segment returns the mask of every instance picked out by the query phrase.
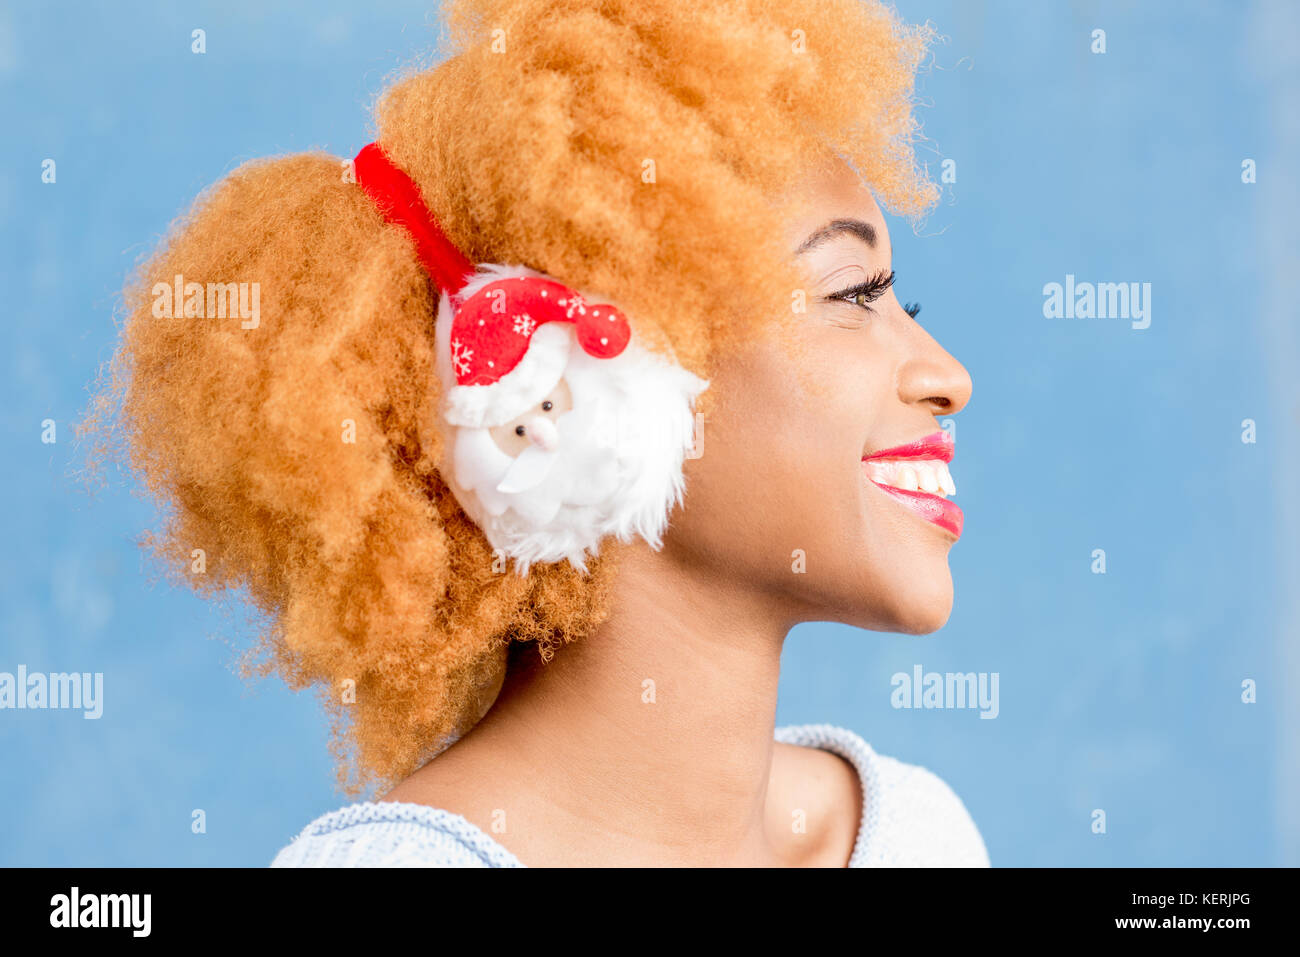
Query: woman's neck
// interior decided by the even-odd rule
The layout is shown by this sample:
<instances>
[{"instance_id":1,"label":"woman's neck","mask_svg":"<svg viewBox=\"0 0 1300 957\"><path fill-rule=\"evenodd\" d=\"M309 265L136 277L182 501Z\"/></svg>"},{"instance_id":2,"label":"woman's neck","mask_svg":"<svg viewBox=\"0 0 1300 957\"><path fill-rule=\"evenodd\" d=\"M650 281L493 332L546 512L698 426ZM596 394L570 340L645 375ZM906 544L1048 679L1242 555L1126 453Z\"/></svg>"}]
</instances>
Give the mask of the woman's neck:
<instances>
[{"instance_id":1,"label":"woman's neck","mask_svg":"<svg viewBox=\"0 0 1300 957\"><path fill-rule=\"evenodd\" d=\"M546 665L535 660L512 671L485 720L426 768L453 793L471 791L455 810L486 829L527 864L530 856L545 863L772 864L782 849L773 847L767 797L773 759L773 733L782 642L791 623L787 609L741 582L706 577L665 553L633 546L622 550L609 618L594 633L558 650ZM548 842L563 834L559 857Z\"/></svg>"}]
</instances>

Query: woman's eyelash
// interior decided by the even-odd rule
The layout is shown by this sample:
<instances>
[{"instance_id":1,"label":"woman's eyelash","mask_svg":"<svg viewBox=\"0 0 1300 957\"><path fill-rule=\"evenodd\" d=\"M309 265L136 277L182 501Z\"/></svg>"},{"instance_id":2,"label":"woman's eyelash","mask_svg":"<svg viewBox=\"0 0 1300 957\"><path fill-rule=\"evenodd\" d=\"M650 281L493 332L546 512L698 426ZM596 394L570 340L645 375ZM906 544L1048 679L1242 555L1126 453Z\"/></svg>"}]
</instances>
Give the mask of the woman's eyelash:
<instances>
[{"instance_id":1,"label":"woman's eyelash","mask_svg":"<svg viewBox=\"0 0 1300 957\"><path fill-rule=\"evenodd\" d=\"M827 297L831 301L845 301L863 308L868 308L870 303L877 300L895 283L896 272L881 270L878 274L865 282L844 289ZM902 308L914 320L921 310L921 303L905 303Z\"/></svg>"},{"instance_id":2,"label":"woman's eyelash","mask_svg":"<svg viewBox=\"0 0 1300 957\"><path fill-rule=\"evenodd\" d=\"M842 300L866 309L870 303L876 301L891 287L894 282L896 274L892 271L882 270L866 281L839 291L826 298L830 300Z\"/></svg>"}]
</instances>

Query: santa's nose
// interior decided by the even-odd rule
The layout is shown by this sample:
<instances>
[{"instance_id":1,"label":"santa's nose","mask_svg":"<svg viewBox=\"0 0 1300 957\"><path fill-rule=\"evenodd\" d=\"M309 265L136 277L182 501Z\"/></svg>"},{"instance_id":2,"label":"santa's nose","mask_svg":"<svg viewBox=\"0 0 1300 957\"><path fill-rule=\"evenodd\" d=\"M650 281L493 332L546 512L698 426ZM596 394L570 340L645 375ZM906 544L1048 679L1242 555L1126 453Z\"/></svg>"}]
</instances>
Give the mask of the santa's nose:
<instances>
[{"instance_id":1,"label":"santa's nose","mask_svg":"<svg viewBox=\"0 0 1300 957\"><path fill-rule=\"evenodd\" d=\"M559 440L558 432L553 422L549 419L538 415L526 423L526 434L532 443L546 452L554 451L558 446Z\"/></svg>"}]
</instances>

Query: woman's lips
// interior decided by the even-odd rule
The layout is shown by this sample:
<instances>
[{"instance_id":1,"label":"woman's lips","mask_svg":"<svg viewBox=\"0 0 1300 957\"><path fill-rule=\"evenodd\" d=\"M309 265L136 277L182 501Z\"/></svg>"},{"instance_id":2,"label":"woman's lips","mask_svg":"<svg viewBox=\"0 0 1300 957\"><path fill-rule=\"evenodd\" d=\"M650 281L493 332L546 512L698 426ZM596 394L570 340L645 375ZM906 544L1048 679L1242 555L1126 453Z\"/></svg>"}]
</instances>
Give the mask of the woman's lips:
<instances>
[{"instance_id":1,"label":"woman's lips","mask_svg":"<svg viewBox=\"0 0 1300 957\"><path fill-rule=\"evenodd\" d=\"M945 463L951 462L954 452L954 442L949 433L940 431L906 444L865 455L862 461L913 458L936 459Z\"/></svg>"},{"instance_id":2,"label":"woman's lips","mask_svg":"<svg viewBox=\"0 0 1300 957\"><path fill-rule=\"evenodd\" d=\"M916 514L951 533L954 537L959 538L962 531L964 516L959 506L936 495L917 491L907 491L879 483L873 483L907 507Z\"/></svg>"},{"instance_id":3,"label":"woman's lips","mask_svg":"<svg viewBox=\"0 0 1300 957\"><path fill-rule=\"evenodd\" d=\"M867 479L919 516L960 538L964 517L961 508L945 499L945 495L955 494L956 489L948 468L954 454L954 444L948 433L940 431L913 442L865 455L862 460L862 467Z\"/></svg>"}]
</instances>

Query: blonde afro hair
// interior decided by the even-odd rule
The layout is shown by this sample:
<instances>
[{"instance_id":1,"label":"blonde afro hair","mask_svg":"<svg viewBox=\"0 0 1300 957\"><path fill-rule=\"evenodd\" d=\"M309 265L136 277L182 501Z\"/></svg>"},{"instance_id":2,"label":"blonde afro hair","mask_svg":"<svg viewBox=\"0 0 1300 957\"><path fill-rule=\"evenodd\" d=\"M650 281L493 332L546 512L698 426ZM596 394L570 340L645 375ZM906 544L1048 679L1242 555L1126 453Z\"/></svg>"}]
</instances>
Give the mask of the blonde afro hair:
<instances>
[{"instance_id":1,"label":"blonde afro hair","mask_svg":"<svg viewBox=\"0 0 1300 957\"><path fill-rule=\"evenodd\" d=\"M535 567L525 579L507 573L441 479L433 328L435 301L408 236L383 220L336 156L309 153L248 162L201 195L127 285L121 343L87 422L104 452L123 455L162 508L161 527L145 539L166 568L202 593L246 596L264 627L250 664L260 673L277 672L295 689L317 684L333 720L340 784L349 792L397 782L472 725L492 702L511 642L535 641L542 654L590 632L603 618L617 555L603 555L583 578L566 565ZM933 201L935 191L913 160L912 79L930 38L927 28L907 28L883 5L857 0L746 0L701 4L669 0L454 0L447 6L452 50L438 66L400 77L377 102L375 139L414 180L449 237L475 262L522 263L622 305L646 339L670 347L685 367L706 377L719 345L788 306L792 264L779 244L782 188L811 165L837 155L851 162L891 210L915 214ZM154 288L180 277L199 283L258 283L261 322L249 330L237 318L156 317ZM193 570L198 548L207 567Z\"/></svg>"}]
</instances>

